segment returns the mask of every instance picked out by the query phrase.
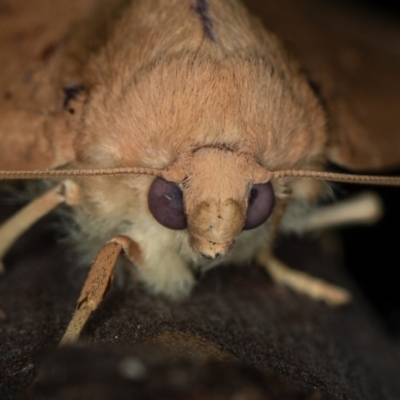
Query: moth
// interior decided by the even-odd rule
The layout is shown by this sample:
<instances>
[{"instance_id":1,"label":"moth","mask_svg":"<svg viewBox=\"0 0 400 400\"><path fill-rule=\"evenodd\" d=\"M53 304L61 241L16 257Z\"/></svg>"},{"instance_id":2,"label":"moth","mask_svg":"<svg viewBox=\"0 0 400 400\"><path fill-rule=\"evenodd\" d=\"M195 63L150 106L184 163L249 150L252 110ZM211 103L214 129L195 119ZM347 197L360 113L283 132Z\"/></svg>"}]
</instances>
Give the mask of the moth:
<instances>
[{"instance_id":1,"label":"moth","mask_svg":"<svg viewBox=\"0 0 400 400\"><path fill-rule=\"evenodd\" d=\"M238 0L99 0L87 20L74 28L66 38L42 54L47 62L30 77L36 89L27 98L40 112L30 113L23 107L3 99L0 127L0 179L46 179L50 188L0 227L0 259L20 234L34 222L61 204L68 205L76 228L71 232L84 264L96 258L78 303L77 311L66 335L66 341L76 338L88 316L106 293L120 252L125 254L125 266L150 292L178 299L189 295L196 282L195 274L222 264L241 264L253 261L266 268L275 281L333 305L345 304L350 298L350 292L285 266L273 253L274 239L279 232L304 232L346 222L375 218L380 209L373 197L320 209L317 202L331 193L324 180L400 185L400 178L325 173L327 163L331 161L355 168L382 168L400 159L370 158L372 165L368 166L365 157L357 164L345 140L337 140L325 106L299 63L284 48L279 39L252 16Z\"/></svg>"}]
</instances>

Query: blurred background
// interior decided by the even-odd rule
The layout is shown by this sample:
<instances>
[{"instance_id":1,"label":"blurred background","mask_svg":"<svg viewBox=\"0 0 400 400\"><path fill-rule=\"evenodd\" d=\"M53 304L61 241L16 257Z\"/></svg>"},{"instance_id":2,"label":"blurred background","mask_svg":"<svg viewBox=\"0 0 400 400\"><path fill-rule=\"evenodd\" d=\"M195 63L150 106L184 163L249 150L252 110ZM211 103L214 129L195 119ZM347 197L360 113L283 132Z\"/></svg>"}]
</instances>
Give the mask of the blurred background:
<instances>
[{"instance_id":1,"label":"blurred background","mask_svg":"<svg viewBox=\"0 0 400 400\"><path fill-rule=\"evenodd\" d=\"M355 194L368 189L378 192L383 199L385 210L385 214L381 221L372 227L348 227L340 230L345 252L345 264L350 273L364 292L367 297L378 311L390 333L400 339L400 281L399 277L400 269L400 188L355 187L347 185L342 187L343 193ZM377 11L377 18L396 20L400 28L400 2L395 0L351 0L358 6ZM400 175L400 168L396 171L391 171L393 175ZM400 70L398 78L400 81Z\"/></svg>"},{"instance_id":2,"label":"blurred background","mask_svg":"<svg viewBox=\"0 0 400 400\"><path fill-rule=\"evenodd\" d=\"M367 189L377 192L382 198L385 210L383 218L376 225L369 227L356 226L343 228L340 231L344 249L344 263L349 272L381 316L390 333L400 339L400 281L399 277L400 267L400 237L399 233L400 221L400 188L355 187L348 185L341 187L341 194L355 194ZM395 174L400 176L400 169Z\"/></svg>"},{"instance_id":3,"label":"blurred background","mask_svg":"<svg viewBox=\"0 0 400 400\"><path fill-rule=\"evenodd\" d=\"M398 0L380 0L382 1L376 0L353 0L354 2L359 4L360 5L364 4L365 5L371 6L382 9L385 12L399 12L400 10L400 5Z\"/></svg>"}]
</instances>

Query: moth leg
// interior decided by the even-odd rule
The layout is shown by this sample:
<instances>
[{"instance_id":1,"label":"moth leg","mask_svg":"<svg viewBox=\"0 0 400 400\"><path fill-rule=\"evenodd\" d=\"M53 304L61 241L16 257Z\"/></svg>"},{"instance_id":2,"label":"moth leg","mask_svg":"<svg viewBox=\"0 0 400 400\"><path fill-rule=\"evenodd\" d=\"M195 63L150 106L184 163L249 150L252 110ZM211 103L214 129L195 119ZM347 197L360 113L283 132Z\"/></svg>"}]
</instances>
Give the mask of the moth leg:
<instances>
[{"instance_id":1,"label":"moth leg","mask_svg":"<svg viewBox=\"0 0 400 400\"><path fill-rule=\"evenodd\" d=\"M4 272L4 267L1 261L9 249L19 236L23 233L41 218L47 214L60 204L66 201L67 192L71 185L70 181L65 181L46 192L34 200L10 218L0 226L0 272Z\"/></svg>"},{"instance_id":2,"label":"moth leg","mask_svg":"<svg viewBox=\"0 0 400 400\"><path fill-rule=\"evenodd\" d=\"M372 224L378 221L383 216L383 208L381 200L378 195L372 192L366 192L354 197L329 206L321 207L316 210L304 220L304 231L311 231L321 229L325 229L350 224L355 224L359 223L364 224Z\"/></svg>"},{"instance_id":3,"label":"moth leg","mask_svg":"<svg viewBox=\"0 0 400 400\"><path fill-rule=\"evenodd\" d=\"M348 224L357 223L371 224L380 219L383 213L383 208L380 198L375 193L369 192L365 192L360 195L329 206L321 207L317 209L309 215L305 217L301 224L299 231L303 233L310 231L330 228ZM322 300L332 306L339 306L347 303L351 301L351 295L349 291L321 280L313 277L303 272L292 269L278 259L267 249L263 249L258 256L257 260L269 273L276 283L287 286L300 293L305 294L314 299L318 300Z\"/></svg>"},{"instance_id":4,"label":"moth leg","mask_svg":"<svg viewBox=\"0 0 400 400\"><path fill-rule=\"evenodd\" d=\"M76 309L63 337L60 342L60 346L70 343L75 342L78 338L91 313L95 310L104 298L111 286L114 276L115 267L118 257L122 252L136 265L140 264L141 258L141 252L137 243L125 236L118 236L106 243L97 255L92 265L77 303Z\"/></svg>"},{"instance_id":5,"label":"moth leg","mask_svg":"<svg viewBox=\"0 0 400 400\"><path fill-rule=\"evenodd\" d=\"M267 249L263 249L258 255L257 262L266 269L274 281L279 284L289 287L298 292L306 295L316 300L321 300L332 306L339 306L351 302L351 296L350 292L344 289L326 282L320 279L311 276L303 272L292 269L279 260Z\"/></svg>"}]
</instances>

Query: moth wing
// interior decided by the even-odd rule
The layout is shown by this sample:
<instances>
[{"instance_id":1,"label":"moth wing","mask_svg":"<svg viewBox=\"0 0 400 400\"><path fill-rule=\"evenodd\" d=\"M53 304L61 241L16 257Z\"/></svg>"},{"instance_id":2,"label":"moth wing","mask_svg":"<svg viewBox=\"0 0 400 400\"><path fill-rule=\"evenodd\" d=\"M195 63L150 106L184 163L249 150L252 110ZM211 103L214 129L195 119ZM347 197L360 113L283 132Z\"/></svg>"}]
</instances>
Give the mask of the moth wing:
<instances>
[{"instance_id":1,"label":"moth wing","mask_svg":"<svg viewBox=\"0 0 400 400\"><path fill-rule=\"evenodd\" d=\"M297 56L309 77L315 90L321 98L327 110L330 135L328 153L329 160L343 167L355 170L378 170L400 166L400 26L396 20L392 20L387 16L376 13L370 8L353 6L347 2L321 2L317 0L283 0L279 2L263 2L259 0L247 0L248 7L256 14L260 16L266 26L284 40Z\"/></svg>"},{"instance_id":2,"label":"moth wing","mask_svg":"<svg viewBox=\"0 0 400 400\"><path fill-rule=\"evenodd\" d=\"M62 88L70 83L67 76L68 67L62 60L63 47L74 23L83 18L89 10L93 0L82 1L78 0L59 0L55 2L51 0L16 0L12 2L0 2L0 170L26 170L52 168L62 165L74 159L73 141L76 134L70 122L71 118L66 118L67 111L63 109L64 94Z\"/></svg>"},{"instance_id":3,"label":"moth wing","mask_svg":"<svg viewBox=\"0 0 400 400\"><path fill-rule=\"evenodd\" d=\"M0 101L0 170L28 170L53 168L65 164L74 159L73 142L73 135L68 133L68 128L61 130L62 124L56 117L50 118L46 115L49 109L36 107L33 111L28 111L19 109L21 103L16 102L16 107L4 107Z\"/></svg>"}]
</instances>

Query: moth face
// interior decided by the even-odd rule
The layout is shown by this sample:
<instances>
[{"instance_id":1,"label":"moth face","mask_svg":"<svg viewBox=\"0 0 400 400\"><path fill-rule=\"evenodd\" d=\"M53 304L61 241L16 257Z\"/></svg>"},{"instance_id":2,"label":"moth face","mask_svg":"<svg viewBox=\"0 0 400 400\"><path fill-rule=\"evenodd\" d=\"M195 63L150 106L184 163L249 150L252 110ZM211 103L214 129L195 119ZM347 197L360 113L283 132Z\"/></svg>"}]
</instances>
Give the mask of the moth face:
<instances>
[{"instance_id":1,"label":"moth face","mask_svg":"<svg viewBox=\"0 0 400 400\"><path fill-rule=\"evenodd\" d=\"M221 150L205 149L196 153L187 164L186 173L186 180L180 185L157 177L153 182L148 193L148 203L151 213L158 222L169 229L180 230L187 229L191 244L196 251L203 256L212 259L227 253L243 230L253 229L264 223L272 213L274 207L275 197L271 183L252 184L252 163L242 156Z\"/></svg>"}]
</instances>

